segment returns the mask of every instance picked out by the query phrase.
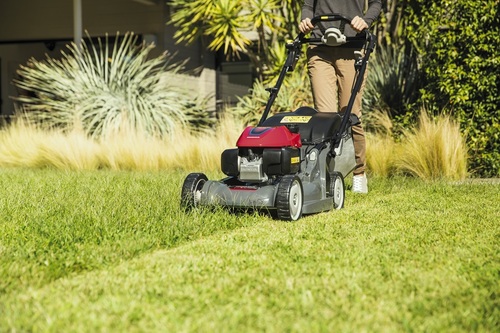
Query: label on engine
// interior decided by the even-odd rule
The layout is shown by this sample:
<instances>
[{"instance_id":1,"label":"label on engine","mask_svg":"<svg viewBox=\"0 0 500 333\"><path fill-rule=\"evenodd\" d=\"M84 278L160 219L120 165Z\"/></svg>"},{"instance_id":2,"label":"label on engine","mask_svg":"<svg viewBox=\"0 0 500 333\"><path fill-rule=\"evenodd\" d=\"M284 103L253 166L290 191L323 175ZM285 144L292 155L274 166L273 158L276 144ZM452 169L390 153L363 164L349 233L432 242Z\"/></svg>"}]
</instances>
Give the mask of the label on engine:
<instances>
[{"instance_id":1,"label":"label on engine","mask_svg":"<svg viewBox=\"0 0 500 333\"><path fill-rule=\"evenodd\" d=\"M286 116L281 119L280 123L308 123L312 117L313 116Z\"/></svg>"},{"instance_id":2,"label":"label on engine","mask_svg":"<svg viewBox=\"0 0 500 333\"><path fill-rule=\"evenodd\" d=\"M300 163L300 157L292 157L291 160L291 164L295 164Z\"/></svg>"}]
</instances>

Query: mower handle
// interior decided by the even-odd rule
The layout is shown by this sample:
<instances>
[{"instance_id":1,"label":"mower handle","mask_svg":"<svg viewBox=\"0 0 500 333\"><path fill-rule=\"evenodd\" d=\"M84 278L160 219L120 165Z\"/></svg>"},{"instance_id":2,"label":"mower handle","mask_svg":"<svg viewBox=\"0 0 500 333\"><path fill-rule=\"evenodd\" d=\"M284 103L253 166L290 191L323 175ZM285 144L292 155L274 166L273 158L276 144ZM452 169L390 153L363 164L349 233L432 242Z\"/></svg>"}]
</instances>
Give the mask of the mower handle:
<instances>
[{"instance_id":1,"label":"mower handle","mask_svg":"<svg viewBox=\"0 0 500 333\"><path fill-rule=\"evenodd\" d=\"M326 15L316 16L311 19L311 24L315 27L317 23L322 22L342 21L349 24L351 23L352 19L346 16L339 14L330 14ZM302 41L307 33L300 32L296 39Z\"/></svg>"},{"instance_id":2,"label":"mower handle","mask_svg":"<svg viewBox=\"0 0 500 333\"><path fill-rule=\"evenodd\" d=\"M315 39L305 38L305 33L300 32L297 36L292 42L287 44L286 47L290 52L285 63L285 67L287 68L286 72L293 70L295 64L300 54L300 49L301 45L305 43L316 42L321 42L321 39ZM332 13L326 15L316 16L311 19L312 26L316 26L317 23L322 22L342 21L348 24L351 24L352 18L339 14ZM367 39L371 39L372 37L368 29L367 28L362 30L366 35ZM348 39L360 39L355 37L348 37Z\"/></svg>"},{"instance_id":3,"label":"mower handle","mask_svg":"<svg viewBox=\"0 0 500 333\"><path fill-rule=\"evenodd\" d=\"M296 38L292 42L287 44L288 54L285 64L278 77L278 79L274 87L265 89L271 93L262 116L258 124L259 127L266 119L277 96L286 74L288 72L293 70L301 52L301 47L303 43L314 42L314 39L306 39L304 33L300 32ZM373 50L375 46L375 40L374 36L367 27L361 31L365 33L365 56L358 59L356 66L358 74L361 78L356 79L353 90L359 91L362 83L367 61L370 54ZM319 22L342 21L350 24L353 19L340 14L330 14L326 15L312 17L311 22L314 26ZM341 132L343 132L347 125L347 120L354 102L354 94L352 94L348 104L348 117L344 116L341 126ZM340 140L340 136L338 136L334 141Z\"/></svg>"}]
</instances>

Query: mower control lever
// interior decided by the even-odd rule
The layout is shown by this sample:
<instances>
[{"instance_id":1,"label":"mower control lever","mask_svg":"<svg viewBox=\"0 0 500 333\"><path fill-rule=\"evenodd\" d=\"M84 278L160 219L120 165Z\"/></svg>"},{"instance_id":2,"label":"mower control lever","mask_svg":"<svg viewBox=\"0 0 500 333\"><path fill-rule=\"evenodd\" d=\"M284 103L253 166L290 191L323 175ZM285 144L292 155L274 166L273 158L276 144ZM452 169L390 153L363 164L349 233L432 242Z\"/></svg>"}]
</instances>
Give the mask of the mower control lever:
<instances>
[{"instance_id":1,"label":"mower control lever","mask_svg":"<svg viewBox=\"0 0 500 333\"><path fill-rule=\"evenodd\" d=\"M346 37L340 30L340 29L333 27L326 29L324 36L320 39L325 45L332 46L338 46L346 43Z\"/></svg>"},{"instance_id":2,"label":"mower control lever","mask_svg":"<svg viewBox=\"0 0 500 333\"><path fill-rule=\"evenodd\" d=\"M358 50L356 50L355 52L354 50L355 60L355 68L359 70L360 69L362 65L363 59L364 56L362 52Z\"/></svg>"}]
</instances>

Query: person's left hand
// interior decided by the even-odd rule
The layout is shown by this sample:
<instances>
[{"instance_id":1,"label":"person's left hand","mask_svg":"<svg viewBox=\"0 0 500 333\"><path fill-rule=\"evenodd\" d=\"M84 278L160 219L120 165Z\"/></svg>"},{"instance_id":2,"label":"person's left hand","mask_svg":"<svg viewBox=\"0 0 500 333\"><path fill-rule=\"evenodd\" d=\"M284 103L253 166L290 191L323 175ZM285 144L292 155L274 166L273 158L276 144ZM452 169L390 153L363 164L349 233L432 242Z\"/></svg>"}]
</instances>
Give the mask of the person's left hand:
<instances>
[{"instance_id":1,"label":"person's left hand","mask_svg":"<svg viewBox=\"0 0 500 333\"><path fill-rule=\"evenodd\" d=\"M363 30L368 28L368 24L364 21L364 19L358 16L357 16L353 18L351 22L351 25L354 30L359 33L360 32Z\"/></svg>"}]
</instances>

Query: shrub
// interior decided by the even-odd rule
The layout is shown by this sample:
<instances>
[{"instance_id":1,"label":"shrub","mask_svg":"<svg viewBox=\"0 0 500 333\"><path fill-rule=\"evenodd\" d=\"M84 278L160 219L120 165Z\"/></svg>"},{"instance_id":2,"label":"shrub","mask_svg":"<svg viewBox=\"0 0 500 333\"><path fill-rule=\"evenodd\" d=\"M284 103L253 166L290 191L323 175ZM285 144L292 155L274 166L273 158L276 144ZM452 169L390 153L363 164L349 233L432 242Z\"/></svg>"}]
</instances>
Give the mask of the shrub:
<instances>
[{"instance_id":1,"label":"shrub","mask_svg":"<svg viewBox=\"0 0 500 333\"><path fill-rule=\"evenodd\" d=\"M488 0L480 3L466 0L447 0L443 1L423 0L411 0L407 8L408 23L406 27L407 38L418 51L423 78L420 93L420 102L435 111L445 109L451 110L454 116L460 123L462 132L467 135L467 142L471 156L470 165L472 173L482 176L500 176L500 86L499 82L500 72L500 54L497 49L500 42L500 17L498 0Z\"/></svg>"},{"instance_id":2,"label":"shrub","mask_svg":"<svg viewBox=\"0 0 500 333\"><path fill-rule=\"evenodd\" d=\"M57 127L70 131L76 127L92 137L108 136L126 126L158 137L172 134L179 125L187 125L192 117L199 123L199 105L193 104L193 99L184 91L174 85L172 77L179 69L179 64L169 64L167 53L151 60L148 56L154 45L138 44L138 36L128 33L121 39L117 37L112 49L107 36L104 41L98 39L96 45L88 41L83 41L80 49L75 43L68 45L69 53L63 52L61 60L48 57L44 62L32 59L18 70L20 78L14 83L27 93L17 98L29 119L49 127Z\"/></svg>"}]
</instances>

